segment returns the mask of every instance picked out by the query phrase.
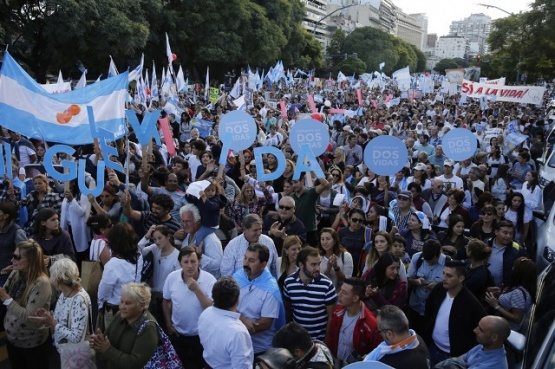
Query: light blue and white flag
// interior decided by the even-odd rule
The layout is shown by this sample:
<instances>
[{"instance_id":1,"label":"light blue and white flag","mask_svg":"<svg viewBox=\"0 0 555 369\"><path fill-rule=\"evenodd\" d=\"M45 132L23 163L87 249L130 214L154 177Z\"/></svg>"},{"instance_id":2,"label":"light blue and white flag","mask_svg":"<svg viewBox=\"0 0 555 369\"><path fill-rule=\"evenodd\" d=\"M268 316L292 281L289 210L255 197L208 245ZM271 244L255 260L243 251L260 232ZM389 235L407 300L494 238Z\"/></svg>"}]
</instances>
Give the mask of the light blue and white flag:
<instances>
[{"instance_id":1,"label":"light blue and white flag","mask_svg":"<svg viewBox=\"0 0 555 369\"><path fill-rule=\"evenodd\" d=\"M177 92L179 93L185 90L187 85L184 78L184 73L181 65L180 65L178 73L176 77L176 84Z\"/></svg>"},{"instance_id":2,"label":"light blue and white flag","mask_svg":"<svg viewBox=\"0 0 555 369\"><path fill-rule=\"evenodd\" d=\"M340 83L344 81L347 81L347 77L340 71L339 70L337 78L337 82Z\"/></svg>"},{"instance_id":3,"label":"light blue and white flag","mask_svg":"<svg viewBox=\"0 0 555 369\"><path fill-rule=\"evenodd\" d=\"M150 86L151 92L151 100L154 101L158 101L159 99L159 93L158 84L156 76L156 73L155 64L153 60L152 80L151 83L151 88Z\"/></svg>"},{"instance_id":4,"label":"light blue and white flag","mask_svg":"<svg viewBox=\"0 0 555 369\"><path fill-rule=\"evenodd\" d=\"M76 85L75 84L74 90L76 90L82 88L86 86L86 75L87 71L86 68L83 72L81 77Z\"/></svg>"},{"instance_id":5,"label":"light blue and white flag","mask_svg":"<svg viewBox=\"0 0 555 369\"><path fill-rule=\"evenodd\" d=\"M62 74L62 71L60 70L59 69L59 74L57 82L57 84L61 84L65 82L64 81Z\"/></svg>"},{"instance_id":6,"label":"light blue and white flag","mask_svg":"<svg viewBox=\"0 0 555 369\"><path fill-rule=\"evenodd\" d=\"M240 78L238 78L231 91L230 92L230 96L231 96L235 99L239 98L241 95L240 86L241 86L240 82Z\"/></svg>"},{"instance_id":7,"label":"light blue and white flag","mask_svg":"<svg viewBox=\"0 0 555 369\"><path fill-rule=\"evenodd\" d=\"M144 52L141 57L141 60L139 66L135 67L132 71L130 71L128 79L129 79L129 83L132 81L139 81L140 77L141 79L144 63Z\"/></svg>"},{"instance_id":8,"label":"light blue and white flag","mask_svg":"<svg viewBox=\"0 0 555 369\"><path fill-rule=\"evenodd\" d=\"M383 70L384 66L385 66L385 62L381 62L379 65L379 69L382 70Z\"/></svg>"},{"instance_id":9,"label":"light blue and white flag","mask_svg":"<svg viewBox=\"0 0 555 369\"><path fill-rule=\"evenodd\" d=\"M106 79L77 90L59 94L49 94L21 68L7 51L4 55L3 65L0 74L0 125L29 137L43 140L72 145L88 144L93 142L87 107L92 107L97 127L102 128L110 132L117 138L125 135L125 101L127 93L127 72L113 78Z\"/></svg>"},{"instance_id":10,"label":"light blue and white flag","mask_svg":"<svg viewBox=\"0 0 555 369\"><path fill-rule=\"evenodd\" d=\"M112 58L112 56L110 56L110 63L109 67L108 76L107 78L113 77L119 74L115 64Z\"/></svg>"},{"instance_id":11,"label":"light blue and white flag","mask_svg":"<svg viewBox=\"0 0 555 369\"><path fill-rule=\"evenodd\" d=\"M205 86L204 99L206 103L208 100L208 95L210 87L209 70L209 66L207 66L206 78L205 82Z\"/></svg>"}]
</instances>

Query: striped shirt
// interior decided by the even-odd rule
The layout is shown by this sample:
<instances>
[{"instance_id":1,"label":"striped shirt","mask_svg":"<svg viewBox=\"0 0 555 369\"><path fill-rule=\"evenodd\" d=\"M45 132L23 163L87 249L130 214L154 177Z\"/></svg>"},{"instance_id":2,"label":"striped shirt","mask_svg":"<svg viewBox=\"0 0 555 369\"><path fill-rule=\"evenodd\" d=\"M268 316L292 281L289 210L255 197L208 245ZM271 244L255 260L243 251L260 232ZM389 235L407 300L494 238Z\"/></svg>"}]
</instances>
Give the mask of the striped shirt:
<instances>
[{"instance_id":1,"label":"striped shirt","mask_svg":"<svg viewBox=\"0 0 555 369\"><path fill-rule=\"evenodd\" d=\"M334 305L337 300L337 296L335 288L332 281L324 275L321 276L305 286L299 275L300 271L298 269L295 273L286 278L284 282L283 293L284 299L290 301L293 314L293 320L305 328L313 339L325 339L328 318L326 306Z\"/></svg>"}]
</instances>

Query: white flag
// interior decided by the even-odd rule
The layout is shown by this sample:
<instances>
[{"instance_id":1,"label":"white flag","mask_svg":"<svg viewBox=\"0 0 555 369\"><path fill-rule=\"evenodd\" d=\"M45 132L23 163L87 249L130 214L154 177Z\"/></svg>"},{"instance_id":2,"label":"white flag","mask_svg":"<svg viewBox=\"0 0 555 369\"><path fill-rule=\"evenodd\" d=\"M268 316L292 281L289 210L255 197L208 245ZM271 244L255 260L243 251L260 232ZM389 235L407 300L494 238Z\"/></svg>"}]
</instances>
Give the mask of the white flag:
<instances>
[{"instance_id":1,"label":"white flag","mask_svg":"<svg viewBox=\"0 0 555 369\"><path fill-rule=\"evenodd\" d=\"M74 89L75 90L82 88L86 86L86 76L87 70L85 70L82 74L82 75L78 82L75 86Z\"/></svg>"},{"instance_id":2,"label":"white flag","mask_svg":"<svg viewBox=\"0 0 555 369\"><path fill-rule=\"evenodd\" d=\"M177 91L178 93L186 89L186 83L184 77L184 73L182 69L182 65L181 67L180 65L178 73L176 77L176 83Z\"/></svg>"},{"instance_id":3,"label":"white flag","mask_svg":"<svg viewBox=\"0 0 555 369\"><path fill-rule=\"evenodd\" d=\"M141 79L143 69L144 61L144 52L141 57L141 60L139 66L138 66L129 73L128 78L128 82L135 81L139 81L140 77Z\"/></svg>"},{"instance_id":4,"label":"white flag","mask_svg":"<svg viewBox=\"0 0 555 369\"><path fill-rule=\"evenodd\" d=\"M173 74L173 65L172 67L173 59L173 55L170 46L169 41L169 37L167 33L166 34L166 52L168 60L169 67L168 72L169 74Z\"/></svg>"},{"instance_id":5,"label":"white flag","mask_svg":"<svg viewBox=\"0 0 555 369\"><path fill-rule=\"evenodd\" d=\"M110 57L110 62L108 74L108 78L115 76L119 74L114 62L111 56Z\"/></svg>"}]
</instances>

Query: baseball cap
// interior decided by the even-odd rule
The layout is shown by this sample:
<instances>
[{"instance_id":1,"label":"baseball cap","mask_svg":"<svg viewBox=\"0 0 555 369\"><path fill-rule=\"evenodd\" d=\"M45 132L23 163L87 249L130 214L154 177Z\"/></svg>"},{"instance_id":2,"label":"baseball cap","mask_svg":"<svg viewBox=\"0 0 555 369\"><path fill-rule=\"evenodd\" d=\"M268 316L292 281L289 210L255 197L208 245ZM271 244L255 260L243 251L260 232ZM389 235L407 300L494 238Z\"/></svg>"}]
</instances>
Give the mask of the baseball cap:
<instances>
[{"instance_id":1,"label":"baseball cap","mask_svg":"<svg viewBox=\"0 0 555 369\"><path fill-rule=\"evenodd\" d=\"M353 131L349 125L347 125L343 127L343 130L348 132L350 133L354 132Z\"/></svg>"},{"instance_id":2,"label":"baseball cap","mask_svg":"<svg viewBox=\"0 0 555 369\"><path fill-rule=\"evenodd\" d=\"M454 167L455 163L454 164L454 160L450 159L446 159L444 162L444 166L447 166Z\"/></svg>"},{"instance_id":3,"label":"baseball cap","mask_svg":"<svg viewBox=\"0 0 555 369\"><path fill-rule=\"evenodd\" d=\"M426 170L426 164L422 163L418 163L412 168L415 170Z\"/></svg>"},{"instance_id":4,"label":"baseball cap","mask_svg":"<svg viewBox=\"0 0 555 369\"><path fill-rule=\"evenodd\" d=\"M400 197L405 197L410 199L411 201L413 197L412 195L412 192L410 191L401 191L397 197L399 198Z\"/></svg>"}]
</instances>

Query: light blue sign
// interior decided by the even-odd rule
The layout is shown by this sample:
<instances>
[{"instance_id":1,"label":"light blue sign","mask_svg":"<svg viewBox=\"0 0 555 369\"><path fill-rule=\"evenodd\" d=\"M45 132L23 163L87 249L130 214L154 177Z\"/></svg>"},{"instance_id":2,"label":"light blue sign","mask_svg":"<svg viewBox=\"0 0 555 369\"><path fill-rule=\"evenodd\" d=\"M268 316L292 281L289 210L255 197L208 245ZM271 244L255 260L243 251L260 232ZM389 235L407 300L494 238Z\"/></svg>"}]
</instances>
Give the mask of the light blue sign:
<instances>
[{"instance_id":1,"label":"light blue sign","mask_svg":"<svg viewBox=\"0 0 555 369\"><path fill-rule=\"evenodd\" d=\"M254 150L254 158L256 163L257 179L259 181L269 181L277 179L284 173L286 164L286 160L284 155L282 151L275 147L271 146L255 147ZM271 154L275 156L277 161L277 168L272 172L268 174L264 173L263 154Z\"/></svg>"},{"instance_id":2,"label":"light blue sign","mask_svg":"<svg viewBox=\"0 0 555 369\"><path fill-rule=\"evenodd\" d=\"M378 175L389 176L393 175L403 168L407 162L408 152L404 143L398 138L391 136L378 136L370 141L366 147L364 153L364 160L368 168Z\"/></svg>"},{"instance_id":3,"label":"light blue sign","mask_svg":"<svg viewBox=\"0 0 555 369\"><path fill-rule=\"evenodd\" d=\"M226 153L230 150L239 151L247 149L252 145L256 138L257 128L254 118L244 111L237 110L228 113L222 116L219 126L218 134L223 143L222 153ZM226 155L220 155L220 164L225 164L226 159Z\"/></svg>"},{"instance_id":4,"label":"light blue sign","mask_svg":"<svg viewBox=\"0 0 555 369\"><path fill-rule=\"evenodd\" d=\"M453 128L443 138L442 143L442 147L445 155L449 158L458 161L469 159L475 154L477 147L477 140L473 133L469 130L464 128Z\"/></svg>"},{"instance_id":5,"label":"light blue sign","mask_svg":"<svg viewBox=\"0 0 555 369\"><path fill-rule=\"evenodd\" d=\"M305 119L296 123L291 130L289 138L292 150L300 156L301 147L309 147L315 157L323 154L326 151L330 141L328 127L324 124L314 119Z\"/></svg>"}]
</instances>

